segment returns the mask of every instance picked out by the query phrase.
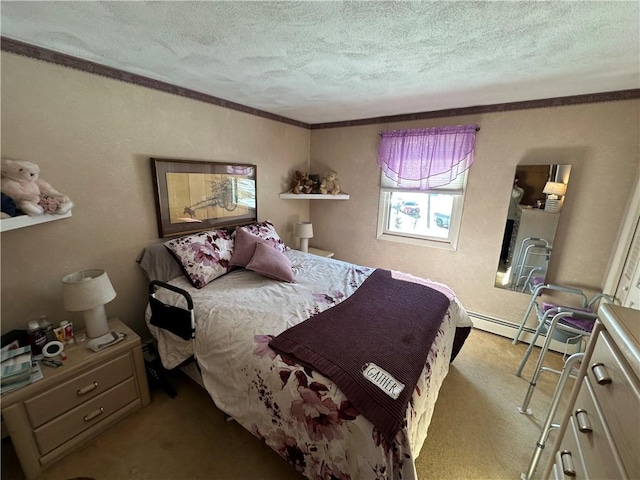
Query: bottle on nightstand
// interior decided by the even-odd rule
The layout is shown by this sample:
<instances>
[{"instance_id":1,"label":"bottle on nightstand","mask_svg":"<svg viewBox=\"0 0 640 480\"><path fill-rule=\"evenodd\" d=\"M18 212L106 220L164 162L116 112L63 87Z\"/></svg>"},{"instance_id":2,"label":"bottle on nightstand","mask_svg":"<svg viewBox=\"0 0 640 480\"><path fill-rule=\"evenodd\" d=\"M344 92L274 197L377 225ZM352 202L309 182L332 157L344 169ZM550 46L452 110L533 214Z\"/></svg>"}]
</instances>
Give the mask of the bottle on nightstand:
<instances>
[{"instance_id":1,"label":"bottle on nightstand","mask_svg":"<svg viewBox=\"0 0 640 480\"><path fill-rule=\"evenodd\" d=\"M35 359L42 358L42 348L47 342L46 336L40 328L37 320L32 320L28 322L28 335L29 343L31 347L32 354Z\"/></svg>"}]
</instances>

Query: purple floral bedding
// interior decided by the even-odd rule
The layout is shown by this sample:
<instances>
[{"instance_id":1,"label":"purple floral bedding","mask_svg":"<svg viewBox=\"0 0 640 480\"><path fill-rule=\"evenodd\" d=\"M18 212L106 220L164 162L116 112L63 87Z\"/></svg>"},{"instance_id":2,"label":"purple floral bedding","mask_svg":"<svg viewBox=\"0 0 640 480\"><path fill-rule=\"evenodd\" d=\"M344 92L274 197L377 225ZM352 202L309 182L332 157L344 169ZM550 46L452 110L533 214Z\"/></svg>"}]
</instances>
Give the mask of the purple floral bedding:
<instances>
[{"instance_id":1,"label":"purple floral bedding","mask_svg":"<svg viewBox=\"0 0 640 480\"><path fill-rule=\"evenodd\" d=\"M386 441L373 425L358 412L332 381L317 372L282 358L269 348L268 341L288 328L341 302L355 292L374 269L291 250L284 253L291 259L296 283L277 282L247 270L237 270L221 277L201 289L195 289L184 276L170 282L188 291L194 298L196 322L196 337L194 341L185 341L170 333L147 324L157 339L160 355L166 368L173 368L194 354L201 369L204 384L217 406L266 443L308 478L341 479L416 478L414 463L424 442L440 387L447 373L456 327L470 327L471 323L464 309L446 286L394 272L397 278L431 286L445 293L452 301L429 352L426 363L407 408L405 423L391 442ZM166 303L181 305L178 294L163 289L157 292L157 298Z\"/></svg>"}]
</instances>

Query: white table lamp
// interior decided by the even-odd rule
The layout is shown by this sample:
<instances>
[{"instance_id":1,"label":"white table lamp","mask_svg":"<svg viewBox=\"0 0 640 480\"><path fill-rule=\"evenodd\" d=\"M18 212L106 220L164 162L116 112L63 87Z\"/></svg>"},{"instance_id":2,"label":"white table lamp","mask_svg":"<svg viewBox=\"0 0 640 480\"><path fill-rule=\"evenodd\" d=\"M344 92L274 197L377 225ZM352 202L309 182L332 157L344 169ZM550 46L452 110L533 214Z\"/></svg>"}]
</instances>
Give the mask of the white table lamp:
<instances>
[{"instance_id":1,"label":"white table lamp","mask_svg":"<svg viewBox=\"0 0 640 480\"><path fill-rule=\"evenodd\" d=\"M91 269L72 273L67 275L62 279L64 308L68 311L82 311L88 337L95 338L110 332L104 305L115 298L116 294L107 274L104 270Z\"/></svg>"},{"instance_id":2,"label":"white table lamp","mask_svg":"<svg viewBox=\"0 0 640 480\"><path fill-rule=\"evenodd\" d=\"M300 239L300 250L303 252L308 252L308 240L313 237L313 228L311 222L298 222L295 229L295 236Z\"/></svg>"},{"instance_id":3,"label":"white table lamp","mask_svg":"<svg viewBox=\"0 0 640 480\"><path fill-rule=\"evenodd\" d=\"M547 194L547 199L545 203L545 211L550 212L559 212L560 203L559 197L565 195L566 191L566 184L558 182L547 182L543 190L543 194Z\"/></svg>"}]
</instances>

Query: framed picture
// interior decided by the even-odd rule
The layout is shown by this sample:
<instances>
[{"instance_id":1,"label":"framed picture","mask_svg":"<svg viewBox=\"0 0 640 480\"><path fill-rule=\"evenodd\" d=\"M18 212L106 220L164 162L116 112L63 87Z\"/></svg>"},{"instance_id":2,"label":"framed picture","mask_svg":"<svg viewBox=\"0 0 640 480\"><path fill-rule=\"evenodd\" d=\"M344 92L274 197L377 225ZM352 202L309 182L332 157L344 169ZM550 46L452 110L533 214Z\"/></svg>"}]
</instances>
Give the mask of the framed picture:
<instances>
[{"instance_id":1,"label":"framed picture","mask_svg":"<svg viewBox=\"0 0 640 480\"><path fill-rule=\"evenodd\" d=\"M257 221L256 166L249 164L227 163L151 158L154 181L159 237L165 237L179 235L215 228L242 225Z\"/></svg>"}]
</instances>

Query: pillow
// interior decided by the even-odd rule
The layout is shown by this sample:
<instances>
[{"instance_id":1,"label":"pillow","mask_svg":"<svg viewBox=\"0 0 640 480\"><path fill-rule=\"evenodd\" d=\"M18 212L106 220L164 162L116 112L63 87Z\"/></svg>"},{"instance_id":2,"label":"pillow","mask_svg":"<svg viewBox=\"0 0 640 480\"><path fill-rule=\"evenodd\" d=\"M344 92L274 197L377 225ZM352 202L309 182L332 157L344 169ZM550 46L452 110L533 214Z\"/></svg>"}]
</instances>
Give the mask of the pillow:
<instances>
[{"instance_id":1,"label":"pillow","mask_svg":"<svg viewBox=\"0 0 640 480\"><path fill-rule=\"evenodd\" d=\"M176 257L193 285L197 288L201 288L217 278L227 273L230 269L229 261L232 255L234 242L229 233L224 230L212 230L177 238L165 243L165 247Z\"/></svg>"},{"instance_id":2,"label":"pillow","mask_svg":"<svg viewBox=\"0 0 640 480\"><path fill-rule=\"evenodd\" d=\"M249 263L255 252L256 246L259 243L266 243L268 240L263 239L243 229L240 228L236 231L234 249L230 261L230 265L244 267Z\"/></svg>"},{"instance_id":3,"label":"pillow","mask_svg":"<svg viewBox=\"0 0 640 480\"><path fill-rule=\"evenodd\" d=\"M175 278L184 274L183 269L176 259L165 246L164 244L161 243L149 246L144 249L136 260L145 273L149 281L156 280L167 282Z\"/></svg>"},{"instance_id":4,"label":"pillow","mask_svg":"<svg viewBox=\"0 0 640 480\"><path fill-rule=\"evenodd\" d=\"M265 243L257 243L255 247L255 252L249 263L246 266L246 268L267 277L272 279L294 283L294 278L291 263L288 257L281 252Z\"/></svg>"},{"instance_id":5,"label":"pillow","mask_svg":"<svg viewBox=\"0 0 640 480\"><path fill-rule=\"evenodd\" d=\"M278 234L273 224L269 221L262 222L258 222L240 227L233 233L237 235L238 230L243 230L256 236L261 238L281 252L284 252L287 248L286 246Z\"/></svg>"}]
</instances>

